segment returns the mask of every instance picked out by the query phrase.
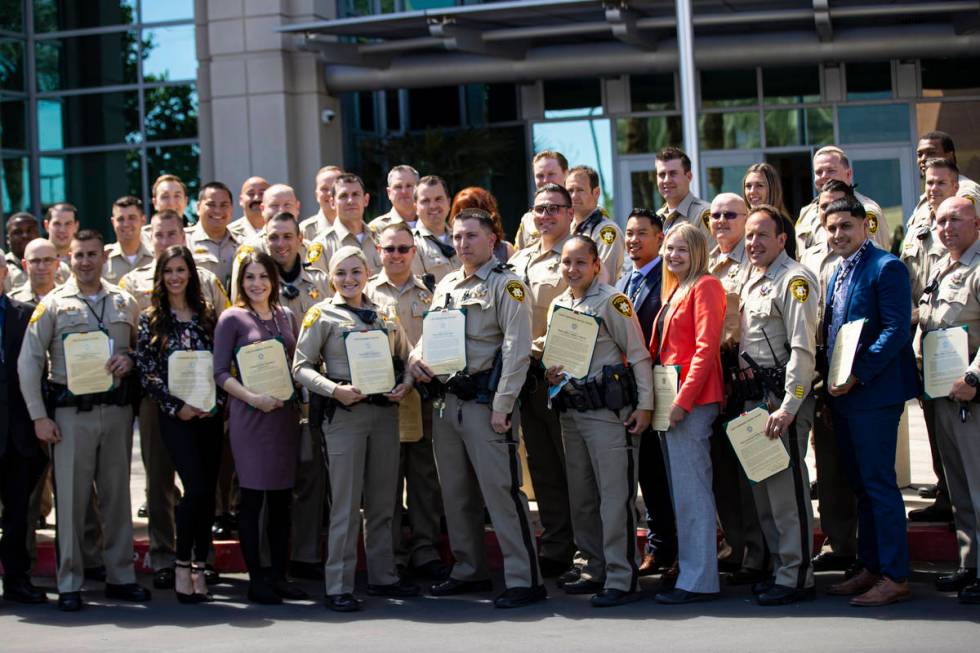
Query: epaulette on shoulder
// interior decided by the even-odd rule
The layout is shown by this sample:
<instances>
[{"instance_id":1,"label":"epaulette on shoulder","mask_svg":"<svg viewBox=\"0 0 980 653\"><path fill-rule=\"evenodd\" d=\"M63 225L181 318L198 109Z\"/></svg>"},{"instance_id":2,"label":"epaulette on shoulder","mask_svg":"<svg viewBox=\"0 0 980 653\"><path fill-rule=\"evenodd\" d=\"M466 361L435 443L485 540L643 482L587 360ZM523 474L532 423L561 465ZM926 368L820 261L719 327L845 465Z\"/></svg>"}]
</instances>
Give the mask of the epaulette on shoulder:
<instances>
[{"instance_id":1,"label":"epaulette on shoulder","mask_svg":"<svg viewBox=\"0 0 980 653\"><path fill-rule=\"evenodd\" d=\"M507 263L499 263L490 271L494 272L501 273L508 271L512 272L514 268L511 264Z\"/></svg>"}]
</instances>

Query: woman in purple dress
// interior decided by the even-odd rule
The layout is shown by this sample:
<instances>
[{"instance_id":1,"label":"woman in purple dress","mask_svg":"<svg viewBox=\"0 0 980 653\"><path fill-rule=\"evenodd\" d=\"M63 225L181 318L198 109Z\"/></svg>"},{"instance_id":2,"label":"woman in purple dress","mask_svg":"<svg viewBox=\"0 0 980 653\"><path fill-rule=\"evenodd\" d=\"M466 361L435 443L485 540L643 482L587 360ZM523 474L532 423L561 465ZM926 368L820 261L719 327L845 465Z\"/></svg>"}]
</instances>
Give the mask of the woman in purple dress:
<instances>
[{"instance_id":1,"label":"woman in purple dress","mask_svg":"<svg viewBox=\"0 0 980 653\"><path fill-rule=\"evenodd\" d=\"M242 254L236 280L237 305L223 312L216 327L214 354L215 383L229 393L229 435L241 492L239 519L240 545L250 577L249 601L265 604L281 603L283 599L307 599L306 593L286 580L285 573L288 557L288 538L290 531L290 505L300 437L300 412L296 400L283 401L270 395L254 392L242 385L240 372L233 369L238 350L248 345L274 339L283 343L287 368L294 352L298 327L295 316L279 302L279 279L276 263L267 253L253 252ZM260 515L265 506L265 528L271 560L271 572L266 575L260 568Z\"/></svg>"}]
</instances>

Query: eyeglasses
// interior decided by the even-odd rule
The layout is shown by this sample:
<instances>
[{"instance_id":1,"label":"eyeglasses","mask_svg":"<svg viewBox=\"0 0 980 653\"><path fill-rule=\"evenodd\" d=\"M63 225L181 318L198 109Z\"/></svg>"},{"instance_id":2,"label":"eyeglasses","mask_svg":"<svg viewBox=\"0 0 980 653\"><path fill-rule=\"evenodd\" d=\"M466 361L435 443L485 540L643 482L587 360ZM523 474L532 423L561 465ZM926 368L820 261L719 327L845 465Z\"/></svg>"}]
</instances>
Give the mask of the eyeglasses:
<instances>
[{"instance_id":1,"label":"eyeglasses","mask_svg":"<svg viewBox=\"0 0 980 653\"><path fill-rule=\"evenodd\" d=\"M396 252L403 255L409 253L414 247L414 245L401 245L395 246L392 245L388 246L380 247L385 253L392 254Z\"/></svg>"},{"instance_id":2,"label":"eyeglasses","mask_svg":"<svg viewBox=\"0 0 980 653\"><path fill-rule=\"evenodd\" d=\"M551 204L547 204L543 205L534 205L531 210L535 215L542 215L546 214L552 216L557 215L562 208L567 208L571 205Z\"/></svg>"},{"instance_id":3,"label":"eyeglasses","mask_svg":"<svg viewBox=\"0 0 980 653\"><path fill-rule=\"evenodd\" d=\"M722 212L712 212L710 216L712 220L718 220L722 219L729 220L733 220L744 214L742 213L731 211L724 211Z\"/></svg>"},{"instance_id":4,"label":"eyeglasses","mask_svg":"<svg viewBox=\"0 0 980 653\"><path fill-rule=\"evenodd\" d=\"M296 298L299 294L299 291L296 286L290 283L282 283L280 293L285 300L291 300Z\"/></svg>"},{"instance_id":5,"label":"eyeglasses","mask_svg":"<svg viewBox=\"0 0 980 653\"><path fill-rule=\"evenodd\" d=\"M46 257L42 258L37 258L27 259L28 264L36 266L43 265L52 265L56 263L57 259L52 257Z\"/></svg>"}]
</instances>

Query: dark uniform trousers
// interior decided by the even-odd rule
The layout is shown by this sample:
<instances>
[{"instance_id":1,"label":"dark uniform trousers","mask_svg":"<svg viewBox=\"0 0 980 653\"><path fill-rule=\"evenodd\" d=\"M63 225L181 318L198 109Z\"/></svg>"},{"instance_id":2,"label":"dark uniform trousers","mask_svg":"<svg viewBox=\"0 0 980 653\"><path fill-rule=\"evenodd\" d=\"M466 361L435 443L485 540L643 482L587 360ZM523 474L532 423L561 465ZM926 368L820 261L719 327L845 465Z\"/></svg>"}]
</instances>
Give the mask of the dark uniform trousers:
<instances>
[{"instance_id":1,"label":"dark uniform trousers","mask_svg":"<svg viewBox=\"0 0 980 653\"><path fill-rule=\"evenodd\" d=\"M818 505L821 529L833 554L841 556L857 556L858 501L838 442L839 438L834 427L830 406L822 394L817 399L813 428L813 442L818 484Z\"/></svg>"},{"instance_id":2,"label":"dark uniform trousers","mask_svg":"<svg viewBox=\"0 0 980 653\"><path fill-rule=\"evenodd\" d=\"M321 552L321 539L327 496L327 474L322 453L319 434L314 435L308 423L302 426L295 481L293 492L291 538L291 560L301 562L318 564L322 561Z\"/></svg>"},{"instance_id":3,"label":"dark uniform trousers","mask_svg":"<svg viewBox=\"0 0 980 653\"><path fill-rule=\"evenodd\" d=\"M0 561L3 565L5 581L29 577L31 566L30 545L32 544L35 521L29 521L29 501L31 495L47 466L47 457L39 451L34 455L25 457L17 451L13 442L8 440L5 451L0 457L0 501L2 501L2 525L3 533L0 539Z\"/></svg>"},{"instance_id":4,"label":"dark uniform trousers","mask_svg":"<svg viewBox=\"0 0 980 653\"><path fill-rule=\"evenodd\" d=\"M422 437L419 441L400 444L399 479L396 495L396 507L393 522L394 549L397 564L403 566L419 566L440 559L437 547L440 535L443 512L441 492L433 449L432 427L433 423L432 401L424 401L421 406L422 426ZM403 521L402 499L405 495L407 502L407 524Z\"/></svg>"},{"instance_id":5,"label":"dark uniform trousers","mask_svg":"<svg viewBox=\"0 0 980 653\"><path fill-rule=\"evenodd\" d=\"M641 434L638 458L638 480L645 507L648 533L646 552L656 554L658 560L661 564L670 565L676 560L678 550L675 518L662 440L651 428Z\"/></svg>"}]
</instances>

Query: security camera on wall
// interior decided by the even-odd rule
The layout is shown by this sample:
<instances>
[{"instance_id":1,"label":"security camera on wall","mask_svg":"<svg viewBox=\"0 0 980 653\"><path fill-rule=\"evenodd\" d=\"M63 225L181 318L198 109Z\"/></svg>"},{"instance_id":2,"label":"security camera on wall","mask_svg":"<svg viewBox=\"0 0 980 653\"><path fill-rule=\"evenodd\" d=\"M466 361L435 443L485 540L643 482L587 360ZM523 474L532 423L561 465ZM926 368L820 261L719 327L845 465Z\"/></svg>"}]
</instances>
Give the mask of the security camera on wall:
<instances>
[{"instance_id":1,"label":"security camera on wall","mask_svg":"<svg viewBox=\"0 0 980 653\"><path fill-rule=\"evenodd\" d=\"M336 112L330 109L324 109L321 113L321 122L326 125L328 125L332 123L336 116Z\"/></svg>"}]
</instances>

